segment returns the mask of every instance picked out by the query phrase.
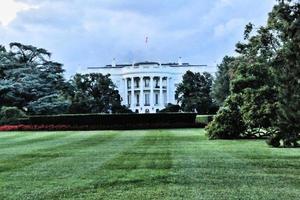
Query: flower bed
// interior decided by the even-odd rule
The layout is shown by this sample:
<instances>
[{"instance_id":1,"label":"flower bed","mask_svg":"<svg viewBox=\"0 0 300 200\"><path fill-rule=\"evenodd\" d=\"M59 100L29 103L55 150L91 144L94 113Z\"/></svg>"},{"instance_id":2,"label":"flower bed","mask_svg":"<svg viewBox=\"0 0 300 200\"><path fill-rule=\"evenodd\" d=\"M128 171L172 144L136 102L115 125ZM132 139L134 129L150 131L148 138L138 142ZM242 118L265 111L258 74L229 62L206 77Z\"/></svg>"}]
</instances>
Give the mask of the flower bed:
<instances>
[{"instance_id":1,"label":"flower bed","mask_svg":"<svg viewBox=\"0 0 300 200\"><path fill-rule=\"evenodd\" d=\"M4 126L0 126L0 131L51 131L66 130L70 130L71 128L71 126L69 125L2 125Z\"/></svg>"}]
</instances>

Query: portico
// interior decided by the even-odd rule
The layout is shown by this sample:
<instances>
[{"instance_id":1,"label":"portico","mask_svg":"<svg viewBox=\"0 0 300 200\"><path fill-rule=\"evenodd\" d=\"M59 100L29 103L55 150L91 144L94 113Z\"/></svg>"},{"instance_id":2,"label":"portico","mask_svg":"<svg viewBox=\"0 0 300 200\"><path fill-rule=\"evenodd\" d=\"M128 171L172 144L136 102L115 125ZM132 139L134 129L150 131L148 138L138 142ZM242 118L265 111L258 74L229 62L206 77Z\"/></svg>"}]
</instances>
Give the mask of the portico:
<instances>
[{"instance_id":1,"label":"portico","mask_svg":"<svg viewBox=\"0 0 300 200\"><path fill-rule=\"evenodd\" d=\"M170 88L169 81L170 77L162 75L150 76L126 76L123 80L124 85L125 89L126 99L124 103L126 105L135 112L144 113L156 112L156 111L164 108L170 101L169 92Z\"/></svg>"}]
</instances>

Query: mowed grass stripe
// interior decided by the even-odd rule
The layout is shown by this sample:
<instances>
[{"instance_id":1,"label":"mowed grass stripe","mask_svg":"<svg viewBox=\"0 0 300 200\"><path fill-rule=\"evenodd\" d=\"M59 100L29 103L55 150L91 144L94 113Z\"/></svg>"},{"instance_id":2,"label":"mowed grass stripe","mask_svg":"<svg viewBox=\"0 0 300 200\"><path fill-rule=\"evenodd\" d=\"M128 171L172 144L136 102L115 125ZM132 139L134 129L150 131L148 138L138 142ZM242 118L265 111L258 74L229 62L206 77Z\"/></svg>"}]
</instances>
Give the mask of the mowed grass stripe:
<instances>
[{"instance_id":1,"label":"mowed grass stripe","mask_svg":"<svg viewBox=\"0 0 300 200\"><path fill-rule=\"evenodd\" d=\"M75 132L71 135L76 138L62 137L55 141L65 145L55 145L54 140L36 142L29 152L34 153L35 159L42 161L14 169L0 173L0 199L135 199L288 199L297 199L300 195L300 163L298 159L300 155L300 149L276 149L267 147L264 141L257 140L215 141L207 140L203 129L178 129L174 130L107 131L95 132ZM23 149L32 145L15 145L16 149ZM41 149L41 155L37 154L41 144L48 146ZM54 158L47 158L49 154L54 154Z\"/></svg>"},{"instance_id":2,"label":"mowed grass stripe","mask_svg":"<svg viewBox=\"0 0 300 200\"><path fill-rule=\"evenodd\" d=\"M18 137L21 139L14 142L13 141L7 142L0 144L0 149L2 150L5 148L16 148L17 146L30 145L35 144L35 145L40 142L46 143L49 141L55 140L55 139L59 140L64 137L66 137L69 135L67 134L62 134L49 133L45 134L40 134L36 136L34 136L28 137L30 136L24 137Z\"/></svg>"},{"instance_id":3,"label":"mowed grass stripe","mask_svg":"<svg viewBox=\"0 0 300 200\"><path fill-rule=\"evenodd\" d=\"M54 159L50 159L40 163L35 163L19 170L27 174L26 179L30 178L39 177L35 184L35 189L31 190L30 194L20 194L20 196L25 196L30 199L34 198L43 199L52 199L61 198L70 193L72 194L80 191L80 188L91 188L91 180L94 181L96 171L101 168L102 164L116 156L127 146L133 145L140 137L131 137L115 132L98 132L97 134L83 140L63 146L57 147L55 149L49 150L53 153L57 152L68 152L68 155L63 155ZM39 194L40 189L45 185L53 185L43 195ZM19 177L17 176L11 176L11 182L14 183L18 181ZM54 185L50 184L57 181L58 178L60 182ZM33 186L29 186L30 189ZM46 152L48 152L48 148Z\"/></svg>"},{"instance_id":4,"label":"mowed grass stripe","mask_svg":"<svg viewBox=\"0 0 300 200\"><path fill-rule=\"evenodd\" d=\"M186 199L197 199L201 198L206 199L262 199L267 196L267 199L277 199L277 197L292 199L299 195L296 188L299 187L299 180L300 174L296 172L297 167L288 168L286 172L282 174L276 173L271 175L267 173L268 169L264 165L264 160L250 160L244 158L255 155L259 157L273 151L275 149L268 148L263 141L256 141L252 140L246 141L218 141L198 140L191 143L188 138L186 141L182 135L181 138L177 144L178 150L174 153L176 162L174 167L178 169L174 177L176 185L173 189L173 193ZM284 180L285 176L293 171L294 178ZM284 193L284 196L281 195L284 187L290 190L290 193ZM234 148L233 143L237 143L238 148ZM273 167L276 167L276 163L273 163ZM275 186L270 188L270 184ZM275 187L277 191L273 191ZM253 193L249 191L255 191Z\"/></svg>"},{"instance_id":5,"label":"mowed grass stripe","mask_svg":"<svg viewBox=\"0 0 300 200\"><path fill-rule=\"evenodd\" d=\"M172 166L172 160L170 150L172 147L169 133L166 131L156 130L158 131L151 130L153 131L146 131L147 134L141 137L133 133L136 137L140 137L140 140L134 145L129 146L125 149L117 156L109 160L96 171L93 172L101 178L84 187L73 188L72 190L66 191L62 191L62 193L56 193L56 195L50 197L61 198L62 196L67 199L77 198L96 199L100 197L106 199L118 199L118 195L120 199L127 198L131 199L137 197L142 198L138 192L136 194L135 190L139 191L139 188L147 187L151 188L159 185L160 189L165 191L169 188L166 184L168 181L168 174ZM120 195L114 192L118 190L123 191L125 190L123 189L131 191L129 196Z\"/></svg>"},{"instance_id":6,"label":"mowed grass stripe","mask_svg":"<svg viewBox=\"0 0 300 200\"><path fill-rule=\"evenodd\" d=\"M48 150L54 149L59 146L69 145L71 143L75 143L78 141L84 140L94 135L98 133L94 132L34 132L34 136L23 138L23 140L18 140L17 139L16 144L11 143L8 147L6 146L1 146L0 144L0 155L1 155L0 159L9 159L13 157L15 157L22 154L30 154L30 153L39 151L43 149L50 149ZM34 143L26 142L29 140L34 140L34 137L38 138L37 139ZM22 144L18 145L20 141ZM51 137L49 138L47 140L47 137Z\"/></svg>"},{"instance_id":7,"label":"mowed grass stripe","mask_svg":"<svg viewBox=\"0 0 300 200\"><path fill-rule=\"evenodd\" d=\"M51 136L44 136L50 138L40 141L45 145L40 147L42 148L35 149L31 149L27 152L19 154L7 159L1 159L0 168L0 172L10 171L24 167L30 165L37 163L44 162L50 159L53 159L61 157L71 157L75 153L76 153L75 149L79 149L96 145L100 145L98 144L104 142L116 136L116 134L112 134L107 136L94 133L89 134L85 134L85 137L78 137L78 136L71 138L74 140L69 141L68 139L64 140L63 137L69 136L65 134L58 134L54 136L50 137ZM63 143L59 143L59 145L49 146L45 144L49 141L53 145L53 140L57 141L58 140L64 141ZM30 145L34 147L36 144L34 142Z\"/></svg>"},{"instance_id":8,"label":"mowed grass stripe","mask_svg":"<svg viewBox=\"0 0 300 200\"><path fill-rule=\"evenodd\" d=\"M0 147L6 145L12 144L16 144L18 142L27 141L25 140L34 139L38 139L36 138L44 137L50 135L54 135L52 134L56 132L0 132Z\"/></svg>"}]
</instances>

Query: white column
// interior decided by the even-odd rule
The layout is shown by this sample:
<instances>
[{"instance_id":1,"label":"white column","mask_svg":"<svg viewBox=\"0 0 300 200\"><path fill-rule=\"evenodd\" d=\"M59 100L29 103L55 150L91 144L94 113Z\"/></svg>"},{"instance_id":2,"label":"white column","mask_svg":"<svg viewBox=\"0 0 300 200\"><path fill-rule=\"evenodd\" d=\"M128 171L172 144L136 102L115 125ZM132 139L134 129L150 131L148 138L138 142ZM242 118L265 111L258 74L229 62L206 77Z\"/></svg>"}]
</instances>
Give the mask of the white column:
<instances>
[{"instance_id":1,"label":"white column","mask_svg":"<svg viewBox=\"0 0 300 200\"><path fill-rule=\"evenodd\" d=\"M163 77L161 75L160 78L160 97L159 95L160 99L159 101L161 102L159 102L160 106L164 107L163 96L163 83L162 85L163 81L162 82Z\"/></svg>"},{"instance_id":2,"label":"white column","mask_svg":"<svg viewBox=\"0 0 300 200\"><path fill-rule=\"evenodd\" d=\"M131 77L131 107L133 111L135 101L134 100L134 79L135 78Z\"/></svg>"},{"instance_id":3,"label":"white column","mask_svg":"<svg viewBox=\"0 0 300 200\"><path fill-rule=\"evenodd\" d=\"M171 78L169 82L169 86L170 90L169 89L170 97L170 103L174 104L178 104L177 103L175 99L175 93L176 87L174 85L175 83L173 78Z\"/></svg>"},{"instance_id":4,"label":"white column","mask_svg":"<svg viewBox=\"0 0 300 200\"><path fill-rule=\"evenodd\" d=\"M153 81L154 77L150 76L150 105L151 107L154 106L154 98L153 85Z\"/></svg>"},{"instance_id":5,"label":"white column","mask_svg":"<svg viewBox=\"0 0 300 200\"><path fill-rule=\"evenodd\" d=\"M127 107L128 105L128 89L127 82L127 78L125 78L125 81L124 88L125 86L124 91L124 103Z\"/></svg>"},{"instance_id":6,"label":"white column","mask_svg":"<svg viewBox=\"0 0 300 200\"><path fill-rule=\"evenodd\" d=\"M144 83L142 75L140 78L140 106L143 107L144 107Z\"/></svg>"},{"instance_id":7,"label":"white column","mask_svg":"<svg viewBox=\"0 0 300 200\"><path fill-rule=\"evenodd\" d=\"M167 84L166 88L167 92L167 104L170 103L170 90L169 86L170 88L169 83L169 77L167 77Z\"/></svg>"}]
</instances>

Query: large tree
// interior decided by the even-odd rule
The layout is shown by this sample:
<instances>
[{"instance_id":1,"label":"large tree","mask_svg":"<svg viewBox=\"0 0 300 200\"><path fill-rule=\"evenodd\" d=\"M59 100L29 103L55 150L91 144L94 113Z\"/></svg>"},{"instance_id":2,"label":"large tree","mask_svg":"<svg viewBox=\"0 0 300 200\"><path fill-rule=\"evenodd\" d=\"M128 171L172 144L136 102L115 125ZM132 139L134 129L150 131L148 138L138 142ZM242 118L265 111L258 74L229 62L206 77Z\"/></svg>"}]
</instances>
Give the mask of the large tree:
<instances>
[{"instance_id":1,"label":"large tree","mask_svg":"<svg viewBox=\"0 0 300 200\"><path fill-rule=\"evenodd\" d=\"M278 135L275 138L282 139L285 147L294 146L298 146L297 142L300 138L300 3L295 1L286 1L282 0L273 8L268 21L268 25L270 29L272 29L274 34L278 39L281 45L276 54L273 65L274 64L277 81L279 101L278 119L275 124L279 129Z\"/></svg>"},{"instance_id":2,"label":"large tree","mask_svg":"<svg viewBox=\"0 0 300 200\"><path fill-rule=\"evenodd\" d=\"M25 111L28 111L28 105L37 101L41 102L45 97L63 93L66 86L66 83L63 76L62 64L50 60L50 54L47 50L29 45L24 45L20 43L11 43L9 52L3 47L0 48L0 100L2 106L15 106ZM51 110L49 109L45 114L51 114Z\"/></svg>"},{"instance_id":3,"label":"large tree","mask_svg":"<svg viewBox=\"0 0 300 200\"><path fill-rule=\"evenodd\" d=\"M232 79L232 75L234 72L234 63L235 57L225 56L222 61L217 67L218 67L218 70L216 74L216 77L213 84L212 95L214 99L219 106L221 106L230 93L230 80Z\"/></svg>"},{"instance_id":4,"label":"large tree","mask_svg":"<svg viewBox=\"0 0 300 200\"><path fill-rule=\"evenodd\" d=\"M103 75L99 73L93 73L89 74L76 74L71 81L72 87L70 93L72 104L70 108L70 113L108 113L131 112L125 106L121 106L121 98L118 91L110 78L110 75Z\"/></svg>"},{"instance_id":5,"label":"large tree","mask_svg":"<svg viewBox=\"0 0 300 200\"><path fill-rule=\"evenodd\" d=\"M211 94L212 84L213 78L210 73L205 72L202 74L198 73L194 73L190 71L187 71L183 76L183 81L179 85L176 90L176 95L178 98L178 102L181 106L182 110L186 112L193 112L195 111L200 114L209 114L214 111L215 105L210 94Z\"/></svg>"}]
</instances>

